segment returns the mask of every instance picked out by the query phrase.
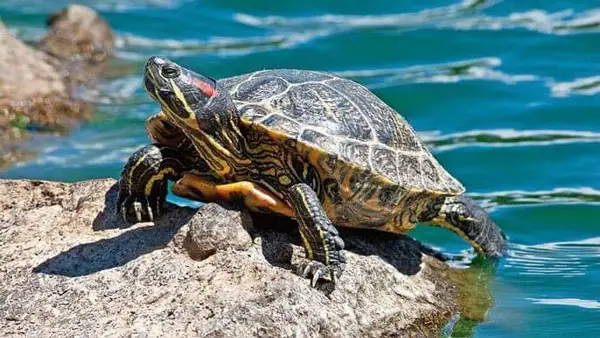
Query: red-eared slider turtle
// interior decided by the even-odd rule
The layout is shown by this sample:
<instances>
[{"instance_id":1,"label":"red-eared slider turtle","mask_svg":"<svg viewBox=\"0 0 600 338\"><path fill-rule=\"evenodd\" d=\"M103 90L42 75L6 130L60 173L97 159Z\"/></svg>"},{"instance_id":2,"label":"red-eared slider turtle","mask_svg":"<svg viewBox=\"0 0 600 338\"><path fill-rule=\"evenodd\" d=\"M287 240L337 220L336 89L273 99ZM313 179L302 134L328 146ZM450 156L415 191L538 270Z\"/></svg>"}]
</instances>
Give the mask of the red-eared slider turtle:
<instances>
[{"instance_id":1,"label":"red-eared slider turtle","mask_svg":"<svg viewBox=\"0 0 600 338\"><path fill-rule=\"evenodd\" d=\"M172 190L178 195L206 201L241 199L250 209L281 214L297 219L307 258L304 274L312 276L313 282L326 275L334 279L342 271L346 261L342 250L344 246L335 226L375 229L404 234L420 221L451 229L463 237L485 256L500 257L506 246L503 233L483 209L463 195L464 187L441 166L423 144L407 121L362 85L328 73L289 69L265 70L220 80L205 77L163 58L151 57L145 66L144 85L148 94L162 106L162 112L148 119L147 128L154 143L135 152L125 166L120 181L119 209L128 221L151 220L161 213L167 190L167 179L177 181Z\"/></svg>"}]
</instances>

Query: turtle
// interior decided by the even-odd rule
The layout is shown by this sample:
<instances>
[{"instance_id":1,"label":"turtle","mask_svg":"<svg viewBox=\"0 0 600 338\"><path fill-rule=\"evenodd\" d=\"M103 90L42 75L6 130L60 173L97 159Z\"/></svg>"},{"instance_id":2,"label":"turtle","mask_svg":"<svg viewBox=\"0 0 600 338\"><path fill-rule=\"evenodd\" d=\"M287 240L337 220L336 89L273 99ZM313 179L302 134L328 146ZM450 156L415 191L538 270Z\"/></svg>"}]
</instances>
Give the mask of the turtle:
<instances>
[{"instance_id":1,"label":"turtle","mask_svg":"<svg viewBox=\"0 0 600 338\"><path fill-rule=\"evenodd\" d=\"M172 192L179 196L206 202L240 202L252 211L282 215L296 220L306 256L300 265L300 274L310 279L313 286L320 280L337 280L347 264L343 241L336 227L364 228L404 234L422 222L450 229L468 241L480 255L496 259L503 256L507 246L505 235L483 208L465 195L465 187L444 169L423 143L407 120L361 84L331 73L296 69L267 69L217 80L197 73L163 57L153 56L145 63L143 83L146 93L162 107L160 112L148 118L146 127L152 143L137 150L124 165L119 182L118 210L128 223L151 221L162 215L169 181L173 181Z\"/></svg>"}]
</instances>

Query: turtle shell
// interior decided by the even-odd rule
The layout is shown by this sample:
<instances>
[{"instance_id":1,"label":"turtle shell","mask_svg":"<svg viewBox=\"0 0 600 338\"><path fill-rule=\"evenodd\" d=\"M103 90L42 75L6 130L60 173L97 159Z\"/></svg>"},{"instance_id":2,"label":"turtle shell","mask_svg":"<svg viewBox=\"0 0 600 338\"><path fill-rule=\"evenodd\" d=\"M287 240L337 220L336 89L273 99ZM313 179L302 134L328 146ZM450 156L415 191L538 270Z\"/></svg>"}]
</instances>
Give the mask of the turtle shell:
<instances>
[{"instance_id":1,"label":"turtle shell","mask_svg":"<svg viewBox=\"0 0 600 338\"><path fill-rule=\"evenodd\" d=\"M363 86L355 82L328 73L288 69L276 69L257 72L220 80L221 85L228 89L243 121L255 124L279 135L284 135L348 165L361 167L408 190L429 192L446 195L457 195L464 192L464 187L442 167L423 144L413 129L403 117Z\"/></svg>"}]
</instances>

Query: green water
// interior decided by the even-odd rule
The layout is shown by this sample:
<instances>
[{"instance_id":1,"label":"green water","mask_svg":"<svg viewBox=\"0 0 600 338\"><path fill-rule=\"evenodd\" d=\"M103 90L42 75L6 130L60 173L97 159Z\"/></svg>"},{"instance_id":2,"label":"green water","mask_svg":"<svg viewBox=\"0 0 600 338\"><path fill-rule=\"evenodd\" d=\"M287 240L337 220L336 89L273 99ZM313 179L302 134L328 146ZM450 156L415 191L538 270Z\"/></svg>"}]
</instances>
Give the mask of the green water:
<instances>
[{"instance_id":1,"label":"green water","mask_svg":"<svg viewBox=\"0 0 600 338\"><path fill-rule=\"evenodd\" d=\"M214 78L267 68L288 67L338 72L366 85L409 120L442 164L466 185L470 196L481 202L510 237L511 247L489 284L494 304L485 321L473 328L475 337L600 337L600 7L598 1L412 1L255 1L230 0L196 1L90 0L82 2L98 9L118 32L117 62L133 65L133 71L101 83L95 118L65 138L37 137L31 145L41 155L1 173L3 178L31 178L70 181L111 176L117 178L124 162L135 149L148 142L143 121L158 109L142 91L140 70L149 55L163 55ZM19 36L29 40L41 36L46 15L62 7L68 1L0 1L0 18ZM411 235L458 257L472 257L468 246L460 239L441 229L421 227Z\"/></svg>"}]
</instances>

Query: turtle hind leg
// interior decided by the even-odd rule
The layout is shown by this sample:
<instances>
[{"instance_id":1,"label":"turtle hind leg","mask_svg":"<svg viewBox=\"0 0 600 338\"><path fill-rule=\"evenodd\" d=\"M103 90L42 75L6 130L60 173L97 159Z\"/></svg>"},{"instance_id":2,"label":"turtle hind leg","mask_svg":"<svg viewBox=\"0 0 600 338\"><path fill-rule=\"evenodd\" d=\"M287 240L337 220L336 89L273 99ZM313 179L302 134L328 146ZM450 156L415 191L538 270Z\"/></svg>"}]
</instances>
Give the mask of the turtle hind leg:
<instances>
[{"instance_id":1,"label":"turtle hind leg","mask_svg":"<svg viewBox=\"0 0 600 338\"><path fill-rule=\"evenodd\" d=\"M487 257L498 258L504 255L507 247L506 241L506 237L502 231L491 219L486 211L466 196L462 196L445 197L441 197L433 201L425 209L421 214L419 221L429 223L450 229L468 241L478 252Z\"/></svg>"},{"instance_id":2,"label":"turtle hind leg","mask_svg":"<svg viewBox=\"0 0 600 338\"><path fill-rule=\"evenodd\" d=\"M118 210L127 223L146 221L152 221L161 215L167 197L167 179L175 180L180 177L187 168L185 159L180 158L178 150L170 147L152 144L142 147L133 154L123 168L119 182L119 191L117 204Z\"/></svg>"},{"instance_id":3,"label":"turtle hind leg","mask_svg":"<svg viewBox=\"0 0 600 338\"><path fill-rule=\"evenodd\" d=\"M306 253L307 260L302 264L300 273L305 277L312 276L311 285L314 287L320 278L327 276L333 281L340 276L345 267L346 259L345 255L343 251L344 243L340 237L338 232L326 214L314 190L304 183L293 185L288 192L288 196L296 213L296 219L298 220L300 233Z\"/></svg>"}]
</instances>

